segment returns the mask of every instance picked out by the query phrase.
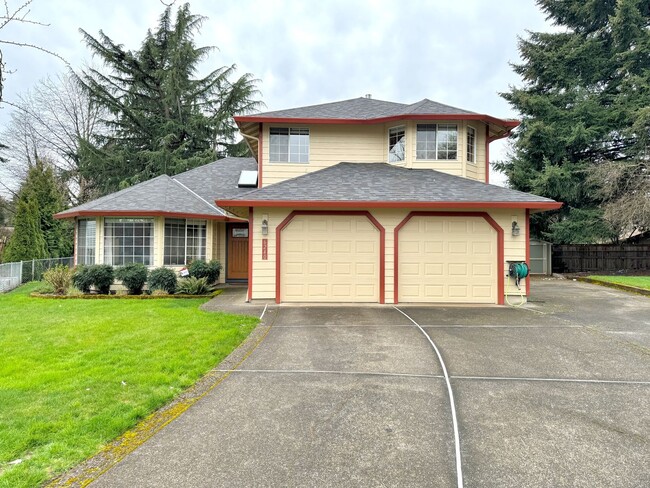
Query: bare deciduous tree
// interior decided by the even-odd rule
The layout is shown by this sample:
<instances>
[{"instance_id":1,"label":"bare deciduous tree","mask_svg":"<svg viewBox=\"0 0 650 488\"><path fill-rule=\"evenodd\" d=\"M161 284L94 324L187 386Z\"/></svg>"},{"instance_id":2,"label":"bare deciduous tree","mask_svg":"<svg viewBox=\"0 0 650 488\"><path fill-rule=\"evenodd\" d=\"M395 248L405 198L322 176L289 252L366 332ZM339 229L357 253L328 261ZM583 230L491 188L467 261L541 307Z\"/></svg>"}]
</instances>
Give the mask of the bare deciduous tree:
<instances>
[{"instance_id":1,"label":"bare deciduous tree","mask_svg":"<svg viewBox=\"0 0 650 488\"><path fill-rule=\"evenodd\" d=\"M101 121L104 117L103 109L92 103L71 72L41 81L31 90L20 96L14 106L10 122L0 137L6 147L1 151L6 171L17 181L22 181L28 169L32 167L38 158L46 158L51 161L62 180L67 184L70 202L76 205L93 197L91 182L82 176L81 167L83 163L80 147L83 141L91 141L105 129Z\"/></svg>"}]
</instances>

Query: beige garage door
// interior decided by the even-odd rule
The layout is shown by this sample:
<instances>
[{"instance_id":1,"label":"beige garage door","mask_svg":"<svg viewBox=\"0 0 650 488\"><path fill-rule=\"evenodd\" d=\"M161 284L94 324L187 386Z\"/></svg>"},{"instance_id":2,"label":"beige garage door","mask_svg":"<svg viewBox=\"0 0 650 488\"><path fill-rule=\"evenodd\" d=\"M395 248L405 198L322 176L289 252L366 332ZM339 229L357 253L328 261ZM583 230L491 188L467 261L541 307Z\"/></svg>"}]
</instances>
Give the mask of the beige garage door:
<instances>
[{"instance_id":1,"label":"beige garage door","mask_svg":"<svg viewBox=\"0 0 650 488\"><path fill-rule=\"evenodd\" d=\"M365 216L352 216L298 215L281 231L281 279L280 284L281 300L286 302L377 302L379 298L379 232Z\"/></svg>"},{"instance_id":2,"label":"beige garage door","mask_svg":"<svg viewBox=\"0 0 650 488\"><path fill-rule=\"evenodd\" d=\"M399 232L398 298L400 302L447 302L470 303L497 303L497 232L481 217L426 217L422 216L412 218Z\"/></svg>"}]
</instances>

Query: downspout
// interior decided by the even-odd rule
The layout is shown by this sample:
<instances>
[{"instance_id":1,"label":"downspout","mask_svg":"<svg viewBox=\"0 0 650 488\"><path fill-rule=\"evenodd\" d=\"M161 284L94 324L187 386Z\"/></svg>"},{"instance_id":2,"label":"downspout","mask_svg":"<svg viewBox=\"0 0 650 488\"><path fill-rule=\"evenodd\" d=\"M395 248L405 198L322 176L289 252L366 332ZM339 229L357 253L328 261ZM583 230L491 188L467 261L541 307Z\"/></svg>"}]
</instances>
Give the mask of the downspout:
<instances>
[{"instance_id":1,"label":"downspout","mask_svg":"<svg viewBox=\"0 0 650 488\"><path fill-rule=\"evenodd\" d=\"M514 128L509 128L504 134L490 137L489 134L489 124L486 124L486 138L485 147L486 165L485 172L486 170L485 183L489 184L489 172L490 168L489 149L489 145L490 143L502 138L506 138L510 136Z\"/></svg>"}]
</instances>

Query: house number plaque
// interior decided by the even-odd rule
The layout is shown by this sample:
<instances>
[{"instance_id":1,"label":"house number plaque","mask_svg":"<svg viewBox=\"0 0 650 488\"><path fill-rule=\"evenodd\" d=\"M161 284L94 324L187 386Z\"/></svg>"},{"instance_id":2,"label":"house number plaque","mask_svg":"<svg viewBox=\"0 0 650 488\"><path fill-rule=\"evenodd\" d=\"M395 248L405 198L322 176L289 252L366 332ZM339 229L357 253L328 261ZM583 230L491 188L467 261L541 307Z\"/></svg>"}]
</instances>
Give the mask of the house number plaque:
<instances>
[{"instance_id":1,"label":"house number plaque","mask_svg":"<svg viewBox=\"0 0 650 488\"><path fill-rule=\"evenodd\" d=\"M268 239L264 238L266 239L262 239L262 259L264 260L268 260Z\"/></svg>"}]
</instances>

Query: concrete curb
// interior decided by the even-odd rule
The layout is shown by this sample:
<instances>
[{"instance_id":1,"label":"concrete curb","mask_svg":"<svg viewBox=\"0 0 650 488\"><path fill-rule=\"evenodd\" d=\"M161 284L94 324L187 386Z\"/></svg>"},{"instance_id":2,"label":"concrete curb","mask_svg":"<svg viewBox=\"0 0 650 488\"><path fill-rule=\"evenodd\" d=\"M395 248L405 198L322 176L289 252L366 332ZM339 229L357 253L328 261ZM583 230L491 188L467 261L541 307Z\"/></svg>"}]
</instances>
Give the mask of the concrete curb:
<instances>
[{"instance_id":1,"label":"concrete curb","mask_svg":"<svg viewBox=\"0 0 650 488\"><path fill-rule=\"evenodd\" d=\"M129 430L103 448L100 452L56 478L45 484L46 488L62 487L71 488L86 487L187 410L194 404L214 389L247 359L268 334L272 324L267 325L263 320L235 350L193 385L169 403L151 414Z\"/></svg>"},{"instance_id":2,"label":"concrete curb","mask_svg":"<svg viewBox=\"0 0 650 488\"><path fill-rule=\"evenodd\" d=\"M650 290L645 289L621 284L614 283L596 279L584 277L576 277L575 279L578 281L607 287L615 289L634 293L646 296L650 296Z\"/></svg>"}]
</instances>

